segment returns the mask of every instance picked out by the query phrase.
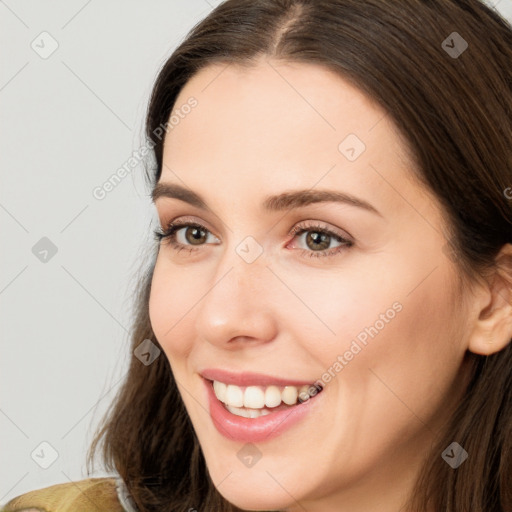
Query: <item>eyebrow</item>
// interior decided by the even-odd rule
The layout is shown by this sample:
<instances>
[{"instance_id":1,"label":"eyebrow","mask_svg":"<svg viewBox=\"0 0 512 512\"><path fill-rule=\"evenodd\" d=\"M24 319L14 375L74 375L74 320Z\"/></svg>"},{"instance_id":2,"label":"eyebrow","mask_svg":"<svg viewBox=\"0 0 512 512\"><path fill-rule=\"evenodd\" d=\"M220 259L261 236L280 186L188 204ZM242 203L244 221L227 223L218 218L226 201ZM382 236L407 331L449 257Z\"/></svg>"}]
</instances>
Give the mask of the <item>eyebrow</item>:
<instances>
[{"instance_id":1,"label":"eyebrow","mask_svg":"<svg viewBox=\"0 0 512 512\"><path fill-rule=\"evenodd\" d=\"M317 190L309 189L283 193L276 195L270 196L265 199L263 203L264 210L274 212L303 207L310 204L326 202L335 202L347 204L364 209L382 217L382 214L371 204L359 198L343 192L328 190ZM201 196L189 189L177 184L161 182L156 184L152 192L151 197L154 203L159 199L163 197L177 199L188 203L203 210L213 213Z\"/></svg>"}]
</instances>

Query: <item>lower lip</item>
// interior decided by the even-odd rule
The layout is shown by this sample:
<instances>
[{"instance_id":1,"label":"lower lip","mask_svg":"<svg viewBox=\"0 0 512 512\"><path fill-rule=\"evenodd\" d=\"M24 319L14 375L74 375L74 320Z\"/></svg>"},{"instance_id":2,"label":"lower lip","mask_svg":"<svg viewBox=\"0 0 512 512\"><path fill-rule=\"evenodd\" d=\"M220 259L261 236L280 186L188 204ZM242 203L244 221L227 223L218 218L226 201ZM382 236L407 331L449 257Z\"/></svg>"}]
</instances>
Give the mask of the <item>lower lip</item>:
<instances>
[{"instance_id":1,"label":"lower lip","mask_svg":"<svg viewBox=\"0 0 512 512\"><path fill-rule=\"evenodd\" d=\"M209 402L209 410L214 425L220 434L233 441L256 442L266 441L275 438L294 425L302 420L307 414L311 414L316 405L319 400L319 394L305 402L286 409L255 418L247 418L235 415L228 411L215 395L212 382L204 379L207 390Z\"/></svg>"}]
</instances>

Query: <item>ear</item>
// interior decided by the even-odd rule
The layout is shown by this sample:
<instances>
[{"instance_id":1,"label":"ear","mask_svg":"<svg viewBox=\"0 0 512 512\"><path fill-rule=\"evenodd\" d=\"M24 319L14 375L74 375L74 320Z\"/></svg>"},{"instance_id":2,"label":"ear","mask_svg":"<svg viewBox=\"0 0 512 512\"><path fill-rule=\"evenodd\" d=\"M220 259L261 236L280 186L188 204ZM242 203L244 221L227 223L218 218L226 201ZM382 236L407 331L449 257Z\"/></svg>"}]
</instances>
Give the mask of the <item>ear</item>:
<instances>
[{"instance_id":1,"label":"ear","mask_svg":"<svg viewBox=\"0 0 512 512\"><path fill-rule=\"evenodd\" d=\"M477 285L477 290L474 296L473 330L469 339L468 349L475 354L488 355L498 352L504 348L511 342L512 334L512 244L505 244L500 251L496 258L496 268L492 276L485 279Z\"/></svg>"}]
</instances>

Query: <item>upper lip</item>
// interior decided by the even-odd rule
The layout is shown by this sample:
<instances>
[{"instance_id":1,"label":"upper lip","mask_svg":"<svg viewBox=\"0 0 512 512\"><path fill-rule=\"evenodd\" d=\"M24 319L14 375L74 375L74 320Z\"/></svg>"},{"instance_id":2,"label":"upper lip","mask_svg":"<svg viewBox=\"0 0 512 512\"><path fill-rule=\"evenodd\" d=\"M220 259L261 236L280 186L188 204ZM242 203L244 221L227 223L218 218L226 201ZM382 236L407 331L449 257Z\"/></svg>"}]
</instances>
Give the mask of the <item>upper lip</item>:
<instances>
[{"instance_id":1,"label":"upper lip","mask_svg":"<svg viewBox=\"0 0 512 512\"><path fill-rule=\"evenodd\" d=\"M199 372L204 379L222 382L226 384L231 384L239 386L247 386L254 385L267 386L271 385L282 386L291 385L295 386L312 385L314 381L309 381L293 379L288 379L265 374L246 371L237 373L222 369L208 368Z\"/></svg>"}]
</instances>

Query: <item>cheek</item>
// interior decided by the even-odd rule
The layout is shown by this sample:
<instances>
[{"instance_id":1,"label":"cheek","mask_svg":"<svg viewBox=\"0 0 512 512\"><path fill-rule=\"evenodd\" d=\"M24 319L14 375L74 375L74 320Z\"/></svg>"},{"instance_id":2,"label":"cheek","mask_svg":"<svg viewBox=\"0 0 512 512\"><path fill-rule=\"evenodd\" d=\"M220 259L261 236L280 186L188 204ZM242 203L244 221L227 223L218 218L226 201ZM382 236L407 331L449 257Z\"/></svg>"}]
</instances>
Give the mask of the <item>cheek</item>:
<instances>
[{"instance_id":1,"label":"cheek","mask_svg":"<svg viewBox=\"0 0 512 512\"><path fill-rule=\"evenodd\" d=\"M152 280L149 304L149 315L153 332L170 360L183 356L190 352L192 341L186 333L190 326L191 313L195 305L199 303L204 292L200 285L200 279L189 270L181 272L179 268L168 268L164 259L160 255L156 263Z\"/></svg>"},{"instance_id":2,"label":"cheek","mask_svg":"<svg viewBox=\"0 0 512 512\"><path fill-rule=\"evenodd\" d=\"M431 268L417 270L417 276L404 276L400 269L408 268L399 264L395 275L388 273L384 280L377 272L323 283L329 286L329 300L316 289L308 295L308 305L335 334L331 333L321 322L315 322L317 333L305 331L312 322L303 315L296 332L308 333L300 338L306 351L319 362L324 372L319 378L331 392L333 402L331 423L339 426L339 432L331 434L337 439L350 440L350 446L340 443L340 453L369 453L368 458L361 457L361 465L374 463L378 455L389 456L388 450L396 451L400 444L413 438L419 441L426 424L435 431L457 399L455 388L465 350L462 343L463 319L457 308L451 285L453 276L446 267L440 267L427 278ZM305 293L306 287L302 291L297 284L297 293ZM315 280L316 285L321 286L321 281Z\"/></svg>"},{"instance_id":3,"label":"cheek","mask_svg":"<svg viewBox=\"0 0 512 512\"><path fill-rule=\"evenodd\" d=\"M348 258L336 269L287 269L282 272L283 280L290 286L298 300L291 296L288 290L281 295L283 303L294 304L283 311L285 318L284 324L293 329L297 339L303 346L320 364L326 371L347 351L347 358L351 365L366 364L364 355L373 340L384 337L391 324L400 322L399 316L403 315L402 296L397 285L397 280L393 279L390 265L383 261L377 268L374 262L368 260L366 266L363 260L355 258ZM382 268L387 268L387 278L383 278Z\"/></svg>"},{"instance_id":4,"label":"cheek","mask_svg":"<svg viewBox=\"0 0 512 512\"><path fill-rule=\"evenodd\" d=\"M449 284L451 276L439 268L416 288L401 287L397 283L390 289L376 292L369 309L371 315L366 315L355 336L352 329L347 340L356 339L361 350L344 370L351 378L345 380L349 392L357 393L359 389L367 389L370 408L381 411L383 418L387 417L391 424L398 420L392 416L401 414L407 417L413 414L424 420L436 416L443 402L451 400L452 386L457 383L465 351L462 341L464 326L463 318L458 310ZM400 306L395 315L387 315L384 310L394 302ZM389 318L387 323L377 321L382 312ZM367 343L359 343L362 334Z\"/></svg>"},{"instance_id":5,"label":"cheek","mask_svg":"<svg viewBox=\"0 0 512 512\"><path fill-rule=\"evenodd\" d=\"M463 344L463 318L455 297L455 279L451 267L440 263L437 267L433 258L428 265L413 268L405 261L383 263L378 269L367 267L366 272L348 271L338 281L334 278L296 280L294 289L306 302L318 321L304 309L302 315L295 315L297 325L296 330L306 350L313 355L324 369L322 380L327 383L337 381L336 377L344 374L343 385L348 394L360 395L364 388L379 399L396 399L379 377L386 382L394 383L402 399L418 404L426 388L434 400L440 400L456 378L465 352ZM385 267L387 273L380 272Z\"/></svg>"}]
</instances>

